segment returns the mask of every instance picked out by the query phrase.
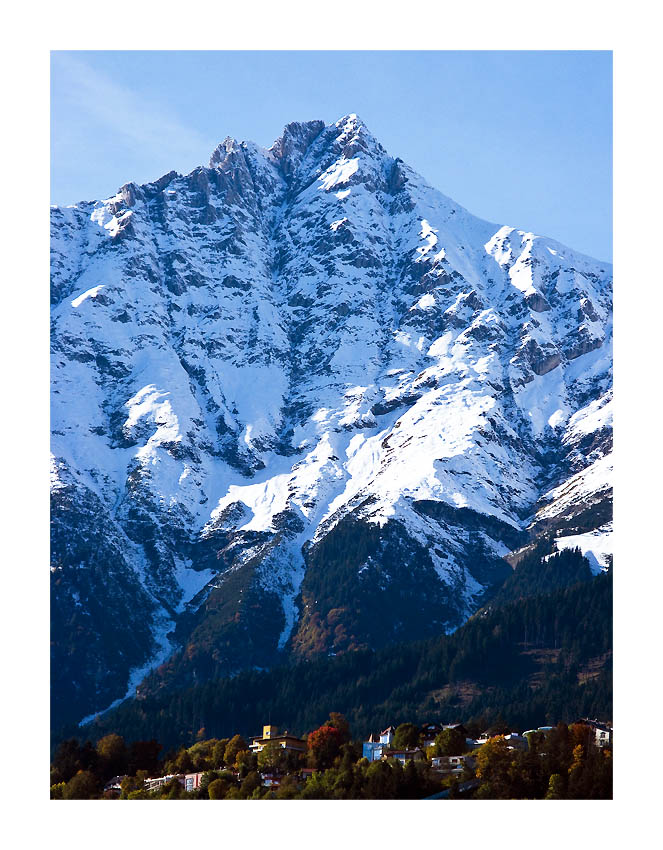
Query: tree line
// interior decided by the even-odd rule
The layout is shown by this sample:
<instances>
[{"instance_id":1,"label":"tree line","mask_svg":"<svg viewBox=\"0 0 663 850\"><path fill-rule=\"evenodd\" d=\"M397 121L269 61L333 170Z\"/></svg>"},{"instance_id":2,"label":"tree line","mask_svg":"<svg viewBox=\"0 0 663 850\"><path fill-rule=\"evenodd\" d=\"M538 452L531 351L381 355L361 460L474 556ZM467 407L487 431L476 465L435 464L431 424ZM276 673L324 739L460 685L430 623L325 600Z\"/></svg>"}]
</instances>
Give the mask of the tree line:
<instances>
[{"instance_id":1,"label":"tree line","mask_svg":"<svg viewBox=\"0 0 663 850\"><path fill-rule=\"evenodd\" d=\"M215 738L229 737L238 730L247 737L260 729L265 717L287 724L297 735L317 726L333 706L343 713L362 737L393 722L425 723L431 716L463 717L484 727L500 721L521 729L572 721L579 716L612 716L612 575L608 573L523 599L480 611L453 634L398 644L375 651L366 649L263 671L244 671L233 677L126 702L96 720L86 728L92 741L116 732L129 741L157 740L170 749L191 742L202 727ZM547 560L573 577L587 565L579 551L567 550ZM73 734L73 729L61 731L60 740Z\"/></svg>"},{"instance_id":2,"label":"tree line","mask_svg":"<svg viewBox=\"0 0 663 850\"><path fill-rule=\"evenodd\" d=\"M401 762L389 757L372 762L362 757L361 743L352 740L349 723L342 714L333 711L323 725L308 734L305 752L283 750L276 742L268 742L258 754L250 750L246 740L238 732L229 738L201 738L192 745L172 750L159 759L160 746L156 741L135 742L128 746L122 737L113 733L93 744L80 744L74 739L60 743L51 767L51 799L398 799L422 799L445 791L450 798L465 796L480 799L608 799L612 797L612 749L598 749L593 742L594 729L584 724L559 724L547 732L531 732L527 751L512 748L498 725L489 740L473 752L473 760L466 763L462 777L442 776L431 768L430 759L436 756L454 756L468 753L469 745L463 728L444 728L426 750L426 760ZM422 727L407 721L396 728L392 748L413 750L423 747ZM181 780L184 773L201 773L199 787L188 791ZM160 786L151 790L144 780L158 776L171 777ZM120 784L119 792L103 788L114 777ZM265 783L265 775L279 777L275 787Z\"/></svg>"}]
</instances>

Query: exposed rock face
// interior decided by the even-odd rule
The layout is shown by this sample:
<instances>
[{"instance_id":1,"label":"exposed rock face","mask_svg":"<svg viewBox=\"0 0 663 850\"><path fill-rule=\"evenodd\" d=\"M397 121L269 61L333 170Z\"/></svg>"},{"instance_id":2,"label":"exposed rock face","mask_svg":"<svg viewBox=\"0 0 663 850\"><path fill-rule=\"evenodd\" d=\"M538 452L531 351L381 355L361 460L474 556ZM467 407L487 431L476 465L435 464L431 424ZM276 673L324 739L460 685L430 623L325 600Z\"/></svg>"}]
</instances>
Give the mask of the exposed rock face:
<instances>
[{"instance_id":1,"label":"exposed rock face","mask_svg":"<svg viewBox=\"0 0 663 850\"><path fill-rule=\"evenodd\" d=\"M81 718L138 685L151 663L166 662L141 688L189 682L294 656L339 652L454 628L477 608L508 571L502 556L526 542L529 526L565 513L563 487L575 487L580 501L609 493L608 440L594 410L611 387L611 268L549 240L479 220L428 185L402 161L391 158L355 115L328 126L319 121L289 125L270 150L228 138L211 154L210 167L122 188L112 199L52 210L54 723ZM592 443L594 419L602 437Z\"/></svg>"}]
</instances>

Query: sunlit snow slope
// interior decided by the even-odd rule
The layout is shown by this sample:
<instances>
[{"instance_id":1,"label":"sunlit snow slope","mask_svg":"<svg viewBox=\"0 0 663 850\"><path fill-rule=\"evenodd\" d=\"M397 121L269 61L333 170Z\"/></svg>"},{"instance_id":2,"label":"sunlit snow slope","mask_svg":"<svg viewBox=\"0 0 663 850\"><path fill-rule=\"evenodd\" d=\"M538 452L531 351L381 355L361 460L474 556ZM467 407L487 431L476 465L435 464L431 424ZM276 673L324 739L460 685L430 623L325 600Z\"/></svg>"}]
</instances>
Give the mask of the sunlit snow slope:
<instances>
[{"instance_id":1,"label":"sunlit snow slope","mask_svg":"<svg viewBox=\"0 0 663 850\"><path fill-rule=\"evenodd\" d=\"M269 150L227 138L213 153L209 164L184 177L173 172L148 185L127 184L108 200L52 208L52 445L53 709L55 722L78 720L134 689L151 665L162 664L143 689L195 681L253 666L268 667L281 657L331 653L454 629L486 599L510 569L502 557L542 533L563 548L565 536L583 535L582 547L592 547L591 533L611 520L611 267L543 237L477 219L386 152L354 114L326 127L321 121L290 124ZM601 565L607 561L605 534L599 534Z\"/></svg>"}]
</instances>

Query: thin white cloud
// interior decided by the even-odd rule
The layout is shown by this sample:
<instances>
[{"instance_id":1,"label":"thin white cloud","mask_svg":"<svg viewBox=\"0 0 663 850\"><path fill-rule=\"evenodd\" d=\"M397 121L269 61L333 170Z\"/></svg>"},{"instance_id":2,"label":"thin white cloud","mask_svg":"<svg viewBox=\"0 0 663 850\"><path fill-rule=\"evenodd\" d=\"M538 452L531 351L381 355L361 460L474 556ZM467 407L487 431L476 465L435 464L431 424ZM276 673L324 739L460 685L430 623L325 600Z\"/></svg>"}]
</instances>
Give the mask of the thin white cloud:
<instances>
[{"instance_id":1,"label":"thin white cloud","mask_svg":"<svg viewBox=\"0 0 663 850\"><path fill-rule=\"evenodd\" d=\"M207 164L207 159L216 143L192 128L181 123L171 110L153 100L147 100L125 86L117 83L108 75L99 72L83 60L68 53L54 52L52 56L52 69L59 92L85 114L105 127L109 132L129 146L139 146L146 152L152 152L156 159L171 163L170 167L183 171L189 170L201 164Z\"/></svg>"}]
</instances>

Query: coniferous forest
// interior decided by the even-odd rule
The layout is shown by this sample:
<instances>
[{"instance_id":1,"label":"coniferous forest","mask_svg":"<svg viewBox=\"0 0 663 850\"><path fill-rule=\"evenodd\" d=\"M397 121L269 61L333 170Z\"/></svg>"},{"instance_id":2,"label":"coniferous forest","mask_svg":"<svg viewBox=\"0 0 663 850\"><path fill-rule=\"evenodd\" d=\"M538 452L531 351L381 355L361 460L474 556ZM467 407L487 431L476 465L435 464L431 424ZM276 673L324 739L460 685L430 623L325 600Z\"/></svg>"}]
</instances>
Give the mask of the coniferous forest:
<instances>
[{"instance_id":1,"label":"coniferous forest","mask_svg":"<svg viewBox=\"0 0 663 850\"><path fill-rule=\"evenodd\" d=\"M593 578L579 551L567 550L549 558L545 567L570 582L547 593L540 593L540 582L533 580L529 597L483 608L455 633L391 646L376 651L360 650L263 671L255 670L178 691L159 693L128 701L93 721L83 732L93 741L112 733L122 735L128 742L156 739L164 749L192 745L196 737L223 738L238 733L249 736L256 733L268 719L300 736L317 727L332 709L344 714L358 740L391 723L462 720L483 729L499 722L520 729L571 722L580 717L612 717L612 575L608 572ZM527 589L527 575L541 559L536 551L515 570L525 578L521 587ZM82 735L80 728L63 728L53 744ZM502 593L508 598L508 581Z\"/></svg>"}]
</instances>

